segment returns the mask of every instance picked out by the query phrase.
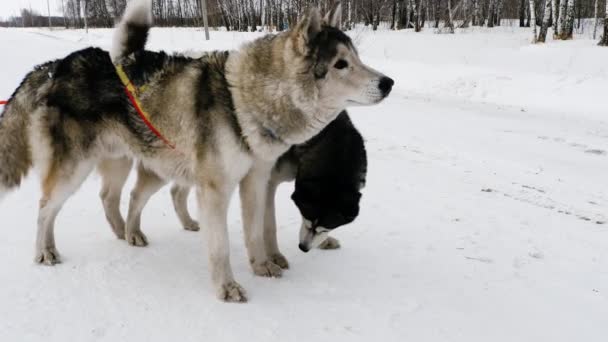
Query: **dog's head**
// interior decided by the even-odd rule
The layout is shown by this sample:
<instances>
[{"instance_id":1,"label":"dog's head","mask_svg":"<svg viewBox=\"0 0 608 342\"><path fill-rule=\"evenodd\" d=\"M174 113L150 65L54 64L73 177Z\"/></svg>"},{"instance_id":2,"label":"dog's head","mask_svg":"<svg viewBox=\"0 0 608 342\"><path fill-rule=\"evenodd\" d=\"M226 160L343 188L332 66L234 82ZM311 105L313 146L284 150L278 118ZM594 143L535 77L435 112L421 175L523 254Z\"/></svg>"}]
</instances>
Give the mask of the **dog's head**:
<instances>
[{"instance_id":1,"label":"dog's head","mask_svg":"<svg viewBox=\"0 0 608 342\"><path fill-rule=\"evenodd\" d=\"M316 247L328 238L328 233L337 228L352 222L359 215L359 203L361 195L358 189L321 180L296 180L296 189L292 195L292 199L300 211L302 218L302 225L300 231L300 242L299 247L302 251L307 252L311 249Z\"/></svg>"},{"instance_id":2,"label":"dog's head","mask_svg":"<svg viewBox=\"0 0 608 342\"><path fill-rule=\"evenodd\" d=\"M372 105L378 103L388 96L394 83L392 79L364 64L359 57L358 53L351 40L340 28L341 12L341 7L338 3L322 20L317 9L312 9L297 25L290 34L299 53L294 57L301 59L298 63L305 66L301 71L314 81L317 95L316 101L324 108L341 110L349 106L358 105Z\"/></svg>"}]
</instances>

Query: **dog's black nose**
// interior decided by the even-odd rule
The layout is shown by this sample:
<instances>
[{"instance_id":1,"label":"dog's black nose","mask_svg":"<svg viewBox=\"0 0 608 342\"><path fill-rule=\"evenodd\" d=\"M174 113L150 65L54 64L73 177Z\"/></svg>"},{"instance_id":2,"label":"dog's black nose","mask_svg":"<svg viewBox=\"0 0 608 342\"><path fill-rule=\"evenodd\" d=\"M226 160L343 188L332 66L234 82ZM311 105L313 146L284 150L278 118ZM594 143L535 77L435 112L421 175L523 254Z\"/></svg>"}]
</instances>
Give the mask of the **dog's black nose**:
<instances>
[{"instance_id":1,"label":"dog's black nose","mask_svg":"<svg viewBox=\"0 0 608 342\"><path fill-rule=\"evenodd\" d=\"M379 84L379 88L384 96L388 96L392 89L393 84L394 86L394 82L391 78L387 77L382 77L380 80Z\"/></svg>"},{"instance_id":2,"label":"dog's black nose","mask_svg":"<svg viewBox=\"0 0 608 342\"><path fill-rule=\"evenodd\" d=\"M306 253L309 252L310 249L309 248L306 244L300 243L298 247L299 247L300 250Z\"/></svg>"}]
</instances>

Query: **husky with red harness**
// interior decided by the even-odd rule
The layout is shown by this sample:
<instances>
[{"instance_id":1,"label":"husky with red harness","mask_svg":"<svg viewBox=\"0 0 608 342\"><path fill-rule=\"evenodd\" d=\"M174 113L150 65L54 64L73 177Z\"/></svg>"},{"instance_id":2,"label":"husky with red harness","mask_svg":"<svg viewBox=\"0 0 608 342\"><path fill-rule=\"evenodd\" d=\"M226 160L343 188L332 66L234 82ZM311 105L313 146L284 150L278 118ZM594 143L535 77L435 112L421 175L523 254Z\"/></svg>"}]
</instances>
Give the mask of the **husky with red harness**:
<instances>
[{"instance_id":1,"label":"husky with red harness","mask_svg":"<svg viewBox=\"0 0 608 342\"><path fill-rule=\"evenodd\" d=\"M212 281L218 296L226 301L243 301L247 298L242 287L235 281L230 264L227 225L227 209L232 194L239 185L242 208L245 240L250 264L254 273L261 276L280 276L281 268L272 261L271 254L265 247L263 227L265 197L270 171L277 159L291 147L309 140L336 118L347 106L377 104L390 93L394 81L362 63L349 37L338 28L339 10L335 9L322 19L315 8L290 31L263 37L245 45L237 51L209 53L196 59L143 50L151 22L151 0L131 1L118 30L117 44L111 55L98 48L88 48L38 67L27 76L6 105L0 123L0 186L2 191L14 189L32 166L40 170L42 187L36 244L36 261L50 266L60 261L54 238L54 221L63 204L80 186L95 166L122 158L135 158L152 177L145 182L144 194L167 180L196 188L201 226L205 228ZM141 238L138 222L128 223L125 232L115 231L127 238ZM136 105L126 91L120 68L138 91Z\"/></svg>"}]
</instances>

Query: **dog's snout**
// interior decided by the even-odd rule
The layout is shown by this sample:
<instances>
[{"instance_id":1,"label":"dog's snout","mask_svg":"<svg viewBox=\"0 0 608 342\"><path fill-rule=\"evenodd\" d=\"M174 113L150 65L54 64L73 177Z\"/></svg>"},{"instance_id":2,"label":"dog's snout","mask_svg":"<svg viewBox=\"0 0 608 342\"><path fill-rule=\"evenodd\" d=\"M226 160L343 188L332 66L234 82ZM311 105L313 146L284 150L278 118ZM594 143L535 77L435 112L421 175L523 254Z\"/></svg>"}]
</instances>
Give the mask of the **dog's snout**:
<instances>
[{"instance_id":1,"label":"dog's snout","mask_svg":"<svg viewBox=\"0 0 608 342\"><path fill-rule=\"evenodd\" d=\"M394 84L394 80L388 77L385 76L380 79L379 86L379 88L384 96L386 97L391 91Z\"/></svg>"},{"instance_id":2,"label":"dog's snout","mask_svg":"<svg viewBox=\"0 0 608 342\"><path fill-rule=\"evenodd\" d=\"M309 252L310 249L308 245L303 243L300 243L298 246L300 250L306 253Z\"/></svg>"}]
</instances>

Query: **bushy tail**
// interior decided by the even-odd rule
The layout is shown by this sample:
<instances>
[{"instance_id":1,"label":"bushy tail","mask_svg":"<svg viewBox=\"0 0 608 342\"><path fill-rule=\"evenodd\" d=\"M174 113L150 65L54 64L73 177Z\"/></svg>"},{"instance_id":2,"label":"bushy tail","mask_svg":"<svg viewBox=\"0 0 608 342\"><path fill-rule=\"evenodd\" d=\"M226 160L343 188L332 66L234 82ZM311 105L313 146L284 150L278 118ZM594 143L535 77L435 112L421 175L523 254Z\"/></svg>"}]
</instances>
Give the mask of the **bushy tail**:
<instances>
[{"instance_id":1,"label":"bushy tail","mask_svg":"<svg viewBox=\"0 0 608 342\"><path fill-rule=\"evenodd\" d=\"M21 110L22 108L14 96L0 114L0 199L10 190L19 186L23 177L27 174L32 165L32 160L27 128L28 124L28 116Z\"/></svg>"},{"instance_id":2,"label":"bushy tail","mask_svg":"<svg viewBox=\"0 0 608 342\"><path fill-rule=\"evenodd\" d=\"M152 0L131 0L128 5L122 18L118 25L116 26L110 55L113 63L118 63L123 58L133 53L144 49L147 39L149 30L152 24Z\"/></svg>"}]
</instances>

